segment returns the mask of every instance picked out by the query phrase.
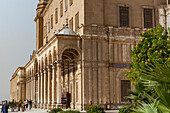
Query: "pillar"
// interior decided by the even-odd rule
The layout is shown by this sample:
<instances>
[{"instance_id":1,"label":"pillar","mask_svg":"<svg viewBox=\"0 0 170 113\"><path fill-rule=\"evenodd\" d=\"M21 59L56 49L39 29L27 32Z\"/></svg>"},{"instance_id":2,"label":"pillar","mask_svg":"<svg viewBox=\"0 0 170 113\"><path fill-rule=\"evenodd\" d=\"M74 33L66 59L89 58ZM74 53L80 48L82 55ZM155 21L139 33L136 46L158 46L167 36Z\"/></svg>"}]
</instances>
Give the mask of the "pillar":
<instances>
[{"instance_id":1,"label":"pillar","mask_svg":"<svg viewBox=\"0 0 170 113\"><path fill-rule=\"evenodd\" d=\"M68 64L68 70L67 74L68 72L67 77L68 80L67 81L68 92L70 93L70 88L69 90L70 86L70 80L69 67L69 62Z\"/></svg>"},{"instance_id":2,"label":"pillar","mask_svg":"<svg viewBox=\"0 0 170 113\"><path fill-rule=\"evenodd\" d=\"M74 63L73 65L73 109L75 109L75 81L76 83L75 78L75 74Z\"/></svg>"},{"instance_id":3,"label":"pillar","mask_svg":"<svg viewBox=\"0 0 170 113\"><path fill-rule=\"evenodd\" d=\"M44 104L47 104L47 73L45 68L44 71Z\"/></svg>"},{"instance_id":4,"label":"pillar","mask_svg":"<svg viewBox=\"0 0 170 113\"><path fill-rule=\"evenodd\" d=\"M33 93L33 102L36 98L36 79L34 75L33 79L34 77L33 84L33 90L34 88Z\"/></svg>"},{"instance_id":5,"label":"pillar","mask_svg":"<svg viewBox=\"0 0 170 113\"><path fill-rule=\"evenodd\" d=\"M63 63L63 86L62 90L64 91L61 92L65 93L66 89L65 84L65 73L64 75L65 69L65 65Z\"/></svg>"},{"instance_id":6,"label":"pillar","mask_svg":"<svg viewBox=\"0 0 170 113\"><path fill-rule=\"evenodd\" d=\"M38 77L38 104L42 103L41 102L41 76L39 72Z\"/></svg>"},{"instance_id":7,"label":"pillar","mask_svg":"<svg viewBox=\"0 0 170 113\"><path fill-rule=\"evenodd\" d=\"M51 85L51 81L52 75L51 70L51 66L49 66L48 69L48 104L51 104L52 97L51 99L52 96L51 93L52 95L51 91L52 93L51 88L52 90Z\"/></svg>"},{"instance_id":8,"label":"pillar","mask_svg":"<svg viewBox=\"0 0 170 113\"><path fill-rule=\"evenodd\" d=\"M61 104L61 64L58 63L57 66L57 104Z\"/></svg>"},{"instance_id":9,"label":"pillar","mask_svg":"<svg viewBox=\"0 0 170 113\"><path fill-rule=\"evenodd\" d=\"M41 80L41 104L45 103L44 102L44 76L43 72L44 71L40 72Z\"/></svg>"},{"instance_id":10,"label":"pillar","mask_svg":"<svg viewBox=\"0 0 170 113\"><path fill-rule=\"evenodd\" d=\"M53 77L52 84L52 104L56 104L56 67L57 66L53 65L52 69L53 73L52 71L53 76L52 74Z\"/></svg>"}]
</instances>

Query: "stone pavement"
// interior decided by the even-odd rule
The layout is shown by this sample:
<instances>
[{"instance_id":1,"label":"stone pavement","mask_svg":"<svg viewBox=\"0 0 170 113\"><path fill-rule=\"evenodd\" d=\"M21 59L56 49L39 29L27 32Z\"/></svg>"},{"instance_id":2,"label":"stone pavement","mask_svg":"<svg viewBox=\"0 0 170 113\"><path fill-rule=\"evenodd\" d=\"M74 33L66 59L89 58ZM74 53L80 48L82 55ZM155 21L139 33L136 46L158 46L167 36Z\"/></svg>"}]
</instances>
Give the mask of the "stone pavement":
<instances>
[{"instance_id":1,"label":"stone pavement","mask_svg":"<svg viewBox=\"0 0 170 113\"><path fill-rule=\"evenodd\" d=\"M9 109L9 113L25 113L23 112L28 113L47 113L47 110L39 109L35 109L29 110L22 112L11 112L11 109ZM106 113L118 113L118 110L108 110L110 111L106 111ZM85 111L82 111L82 113L85 113Z\"/></svg>"},{"instance_id":2,"label":"stone pavement","mask_svg":"<svg viewBox=\"0 0 170 113\"><path fill-rule=\"evenodd\" d=\"M28 110L23 112L19 111L21 112L11 112L11 109L9 109L9 113L47 113L47 110L40 109L36 109Z\"/></svg>"}]
</instances>

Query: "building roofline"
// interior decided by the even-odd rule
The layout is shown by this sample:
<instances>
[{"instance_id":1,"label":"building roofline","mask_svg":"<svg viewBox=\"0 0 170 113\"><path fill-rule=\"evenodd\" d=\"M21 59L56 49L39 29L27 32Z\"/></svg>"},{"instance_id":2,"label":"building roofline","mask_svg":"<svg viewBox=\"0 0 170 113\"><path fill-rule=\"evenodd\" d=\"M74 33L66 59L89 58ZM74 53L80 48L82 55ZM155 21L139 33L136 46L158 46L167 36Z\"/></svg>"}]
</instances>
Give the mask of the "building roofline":
<instances>
[{"instance_id":1,"label":"building roofline","mask_svg":"<svg viewBox=\"0 0 170 113\"><path fill-rule=\"evenodd\" d=\"M48 3L45 8L41 14L42 18L43 17L49 8L49 7L51 4L53 0L49 0Z\"/></svg>"},{"instance_id":2,"label":"building roofline","mask_svg":"<svg viewBox=\"0 0 170 113\"><path fill-rule=\"evenodd\" d=\"M18 67L17 69L12 76L11 80L10 81L15 78L19 70L22 70L26 68L24 67Z\"/></svg>"}]
</instances>

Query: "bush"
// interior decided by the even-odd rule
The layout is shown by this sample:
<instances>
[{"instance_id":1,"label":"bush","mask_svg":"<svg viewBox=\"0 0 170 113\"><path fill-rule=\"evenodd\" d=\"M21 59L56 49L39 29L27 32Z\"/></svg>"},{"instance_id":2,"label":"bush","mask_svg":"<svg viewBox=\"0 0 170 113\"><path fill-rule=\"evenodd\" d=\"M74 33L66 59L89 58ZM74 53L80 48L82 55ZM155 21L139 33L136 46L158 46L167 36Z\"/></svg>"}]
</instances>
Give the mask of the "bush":
<instances>
[{"instance_id":1,"label":"bush","mask_svg":"<svg viewBox=\"0 0 170 113\"><path fill-rule=\"evenodd\" d=\"M93 105L88 107L86 112L89 113L105 113L104 108L98 105Z\"/></svg>"},{"instance_id":2,"label":"bush","mask_svg":"<svg viewBox=\"0 0 170 113\"><path fill-rule=\"evenodd\" d=\"M18 104L15 100L14 105L14 107L17 107Z\"/></svg>"},{"instance_id":3,"label":"bush","mask_svg":"<svg viewBox=\"0 0 170 113\"><path fill-rule=\"evenodd\" d=\"M132 111L128 108L130 107L125 106L121 108L120 108L118 113L130 113Z\"/></svg>"},{"instance_id":4,"label":"bush","mask_svg":"<svg viewBox=\"0 0 170 113\"><path fill-rule=\"evenodd\" d=\"M8 104L10 108L11 106L11 102L9 100Z\"/></svg>"},{"instance_id":5,"label":"bush","mask_svg":"<svg viewBox=\"0 0 170 113\"><path fill-rule=\"evenodd\" d=\"M63 111L61 108L54 108L48 113L57 113Z\"/></svg>"},{"instance_id":6,"label":"bush","mask_svg":"<svg viewBox=\"0 0 170 113\"><path fill-rule=\"evenodd\" d=\"M80 111L74 110L69 110L65 111L61 111L60 113L80 113Z\"/></svg>"}]
</instances>

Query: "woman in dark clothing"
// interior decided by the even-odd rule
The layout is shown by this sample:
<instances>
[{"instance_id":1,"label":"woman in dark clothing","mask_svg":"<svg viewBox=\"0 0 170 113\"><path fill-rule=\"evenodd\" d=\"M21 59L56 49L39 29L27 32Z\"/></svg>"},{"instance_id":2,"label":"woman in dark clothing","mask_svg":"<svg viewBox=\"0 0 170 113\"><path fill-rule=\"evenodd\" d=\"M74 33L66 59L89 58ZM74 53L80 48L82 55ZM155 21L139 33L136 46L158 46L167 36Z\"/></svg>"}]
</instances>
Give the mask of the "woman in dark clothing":
<instances>
[{"instance_id":1,"label":"woman in dark clothing","mask_svg":"<svg viewBox=\"0 0 170 113\"><path fill-rule=\"evenodd\" d=\"M1 113L8 113L9 106L7 102L7 100L3 106L2 105Z\"/></svg>"},{"instance_id":2,"label":"woman in dark clothing","mask_svg":"<svg viewBox=\"0 0 170 113\"><path fill-rule=\"evenodd\" d=\"M14 112L14 98L11 103L11 111Z\"/></svg>"}]
</instances>

